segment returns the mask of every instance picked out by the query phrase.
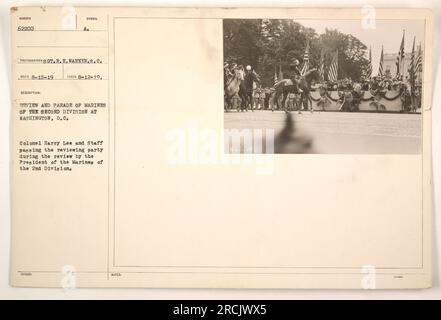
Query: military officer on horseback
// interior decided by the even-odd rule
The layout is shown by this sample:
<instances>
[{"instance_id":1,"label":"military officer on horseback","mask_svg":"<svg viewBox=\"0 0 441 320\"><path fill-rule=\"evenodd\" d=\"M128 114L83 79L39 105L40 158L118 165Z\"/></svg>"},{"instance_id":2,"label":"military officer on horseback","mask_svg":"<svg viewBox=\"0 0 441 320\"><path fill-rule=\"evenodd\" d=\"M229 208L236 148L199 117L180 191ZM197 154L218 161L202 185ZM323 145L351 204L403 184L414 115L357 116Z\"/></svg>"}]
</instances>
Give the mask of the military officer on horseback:
<instances>
[{"instance_id":1,"label":"military officer on horseback","mask_svg":"<svg viewBox=\"0 0 441 320\"><path fill-rule=\"evenodd\" d=\"M233 73L231 72L229 67L230 67L228 62L225 62L224 65L224 89L225 89L229 81L233 76Z\"/></svg>"},{"instance_id":2,"label":"military officer on horseback","mask_svg":"<svg viewBox=\"0 0 441 320\"><path fill-rule=\"evenodd\" d=\"M295 59L294 60L290 65L289 70L289 77L292 81L294 84L298 82L299 77L301 76L301 72L299 68L299 60Z\"/></svg>"},{"instance_id":3,"label":"military officer on horseback","mask_svg":"<svg viewBox=\"0 0 441 320\"><path fill-rule=\"evenodd\" d=\"M241 111L248 111L248 107L251 107L251 110L254 111L253 106L252 108L253 96L253 89L254 83L259 83L260 79L258 75L252 68L249 64L246 67L246 71L243 82L241 82L240 86L239 95L242 101L241 106Z\"/></svg>"},{"instance_id":4,"label":"military officer on horseback","mask_svg":"<svg viewBox=\"0 0 441 320\"><path fill-rule=\"evenodd\" d=\"M231 65L227 62L225 62L224 65L224 89L232 79L236 70L238 67L236 63L232 63Z\"/></svg>"}]
</instances>

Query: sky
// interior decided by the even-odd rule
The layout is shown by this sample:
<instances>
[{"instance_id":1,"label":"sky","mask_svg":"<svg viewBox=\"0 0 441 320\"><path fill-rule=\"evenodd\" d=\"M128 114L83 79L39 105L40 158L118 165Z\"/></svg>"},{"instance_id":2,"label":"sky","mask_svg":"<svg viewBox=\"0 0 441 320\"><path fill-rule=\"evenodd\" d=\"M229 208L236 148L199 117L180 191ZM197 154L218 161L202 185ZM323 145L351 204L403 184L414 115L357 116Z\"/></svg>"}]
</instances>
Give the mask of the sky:
<instances>
[{"instance_id":1,"label":"sky","mask_svg":"<svg viewBox=\"0 0 441 320\"><path fill-rule=\"evenodd\" d=\"M421 41L423 51L424 49L424 20L381 20L377 19L375 29L363 29L360 19L355 20L294 20L306 27L314 28L318 34L324 33L326 28L331 29L336 29L345 34L351 34L364 43L367 47L371 46L372 50L372 63L374 74L378 69L382 45L384 46L384 53L390 53L397 54L399 49L404 29L405 31L405 52L412 52L413 37L416 37L415 47L416 49Z\"/></svg>"}]
</instances>

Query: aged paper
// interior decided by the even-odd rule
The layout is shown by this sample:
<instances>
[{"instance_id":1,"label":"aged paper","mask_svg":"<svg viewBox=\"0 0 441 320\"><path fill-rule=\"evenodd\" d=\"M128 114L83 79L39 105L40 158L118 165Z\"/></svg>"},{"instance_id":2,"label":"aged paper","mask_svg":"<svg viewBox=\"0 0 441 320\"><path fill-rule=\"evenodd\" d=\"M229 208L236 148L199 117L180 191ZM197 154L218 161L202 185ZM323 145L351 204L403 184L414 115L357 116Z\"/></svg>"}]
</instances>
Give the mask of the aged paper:
<instances>
[{"instance_id":1,"label":"aged paper","mask_svg":"<svg viewBox=\"0 0 441 320\"><path fill-rule=\"evenodd\" d=\"M306 9L189 9L62 7L15 7L11 9L12 37L12 244L11 285L37 287L338 288L426 288L431 286L431 87L432 17L428 10Z\"/></svg>"}]
</instances>

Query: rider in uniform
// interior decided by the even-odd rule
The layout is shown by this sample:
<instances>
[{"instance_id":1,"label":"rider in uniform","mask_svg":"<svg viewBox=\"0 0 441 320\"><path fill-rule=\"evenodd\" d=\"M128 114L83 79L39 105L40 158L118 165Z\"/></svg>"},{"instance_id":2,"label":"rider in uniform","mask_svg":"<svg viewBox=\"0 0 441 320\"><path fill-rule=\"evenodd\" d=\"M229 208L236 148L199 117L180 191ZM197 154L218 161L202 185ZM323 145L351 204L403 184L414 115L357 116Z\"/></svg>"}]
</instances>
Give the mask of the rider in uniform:
<instances>
[{"instance_id":1,"label":"rider in uniform","mask_svg":"<svg viewBox=\"0 0 441 320\"><path fill-rule=\"evenodd\" d=\"M302 108L304 98L303 95L302 90L300 90L298 86L298 82L301 76L301 72L299 68L300 62L299 64L299 60L295 59L294 60L290 65L289 70L289 78L292 82L295 88L294 94L295 93L296 94L300 93L301 94L300 98L298 102L299 109L299 113Z\"/></svg>"},{"instance_id":2,"label":"rider in uniform","mask_svg":"<svg viewBox=\"0 0 441 320\"><path fill-rule=\"evenodd\" d=\"M242 88L241 86L241 91L243 87L243 89L243 92L241 98L243 97L244 98L242 102L241 109L248 111L248 106L250 106L252 111L254 111L253 105L254 103L254 97L253 93L254 87L254 81L259 82L258 78L256 78L257 74L254 72L253 68L249 65L247 65Z\"/></svg>"},{"instance_id":3,"label":"rider in uniform","mask_svg":"<svg viewBox=\"0 0 441 320\"><path fill-rule=\"evenodd\" d=\"M301 76L301 72L299 68L299 62L296 58L290 65L289 70L289 79L291 79L293 83L293 84L297 83L298 78Z\"/></svg>"},{"instance_id":4,"label":"rider in uniform","mask_svg":"<svg viewBox=\"0 0 441 320\"><path fill-rule=\"evenodd\" d=\"M253 71L251 66L249 65L247 65L246 68L246 72L245 77L249 76L248 77L252 75Z\"/></svg>"}]
</instances>

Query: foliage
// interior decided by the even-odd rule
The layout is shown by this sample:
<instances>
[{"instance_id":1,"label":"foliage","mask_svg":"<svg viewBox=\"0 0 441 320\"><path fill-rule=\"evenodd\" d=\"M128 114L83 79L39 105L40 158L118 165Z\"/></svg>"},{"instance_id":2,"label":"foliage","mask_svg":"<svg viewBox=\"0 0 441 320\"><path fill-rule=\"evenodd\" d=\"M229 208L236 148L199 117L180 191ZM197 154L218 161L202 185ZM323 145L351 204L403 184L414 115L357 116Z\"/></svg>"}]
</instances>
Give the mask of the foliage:
<instances>
[{"instance_id":1,"label":"foliage","mask_svg":"<svg viewBox=\"0 0 441 320\"><path fill-rule=\"evenodd\" d=\"M263 86L272 86L275 72L280 66L285 73L288 69L289 65L296 58L302 63L305 50L308 40L310 45L310 67L319 67L322 49L324 53L325 66L328 68L337 49L339 53L339 79L349 77L354 80L359 80L369 61L365 58L367 46L354 36L341 33L337 30L327 29L324 34L318 35L314 29L307 28L292 20L262 19L225 19L223 27L224 33L224 60L244 65L251 65L261 77Z\"/></svg>"}]
</instances>

